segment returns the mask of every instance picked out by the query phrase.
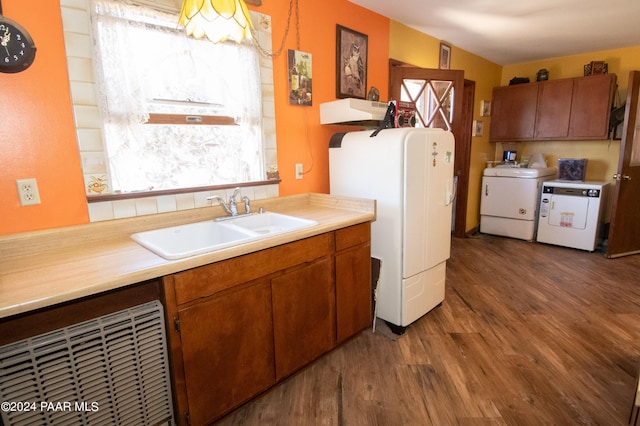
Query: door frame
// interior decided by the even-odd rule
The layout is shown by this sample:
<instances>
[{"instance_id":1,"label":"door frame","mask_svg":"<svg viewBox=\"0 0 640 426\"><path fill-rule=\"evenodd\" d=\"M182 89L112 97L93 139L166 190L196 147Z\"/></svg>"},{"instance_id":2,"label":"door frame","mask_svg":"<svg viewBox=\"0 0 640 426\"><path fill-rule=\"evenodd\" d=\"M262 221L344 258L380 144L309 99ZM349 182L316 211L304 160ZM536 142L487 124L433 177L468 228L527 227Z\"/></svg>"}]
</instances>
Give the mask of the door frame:
<instances>
[{"instance_id":1,"label":"door frame","mask_svg":"<svg viewBox=\"0 0 640 426\"><path fill-rule=\"evenodd\" d=\"M400 87L395 76L398 68L411 68L421 71L427 71L433 73L435 79L439 78L460 81L460 73L462 73L462 83L458 89L460 93L460 107L457 111L454 104L454 119L452 125L452 131L455 141L454 170L458 179L457 183L453 232L453 236L463 238L467 236L466 229L466 223L468 204L469 182L473 113L475 89L475 82L463 78L464 72L460 70L450 70L430 69L417 67L407 63L393 59L389 59L389 97L392 98L394 92L400 93Z\"/></svg>"}]
</instances>

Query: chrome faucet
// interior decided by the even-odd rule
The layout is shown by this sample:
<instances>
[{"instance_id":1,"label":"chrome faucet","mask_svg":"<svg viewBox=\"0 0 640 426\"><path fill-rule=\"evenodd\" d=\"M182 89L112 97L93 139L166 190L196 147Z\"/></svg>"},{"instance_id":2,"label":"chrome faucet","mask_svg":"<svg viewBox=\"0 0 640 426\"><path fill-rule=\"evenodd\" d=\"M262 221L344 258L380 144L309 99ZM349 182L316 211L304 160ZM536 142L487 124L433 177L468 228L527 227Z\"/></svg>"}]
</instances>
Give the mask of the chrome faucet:
<instances>
[{"instance_id":1,"label":"chrome faucet","mask_svg":"<svg viewBox=\"0 0 640 426\"><path fill-rule=\"evenodd\" d=\"M218 200L220 205L229 216L222 218L217 218L217 220L222 220L232 218L238 216L237 203L236 198L240 193L240 189L241 188L237 187L229 198L227 204L222 196L215 195L205 198L208 200ZM251 214L250 199L246 196L241 197L241 201L245 203L245 212L243 215Z\"/></svg>"},{"instance_id":2,"label":"chrome faucet","mask_svg":"<svg viewBox=\"0 0 640 426\"><path fill-rule=\"evenodd\" d=\"M250 200L248 196L244 196L240 199L245 203L245 214L250 214L251 212Z\"/></svg>"},{"instance_id":3,"label":"chrome faucet","mask_svg":"<svg viewBox=\"0 0 640 426\"><path fill-rule=\"evenodd\" d=\"M240 192L240 188L238 186L234 191L232 195L230 197L228 203L228 209L230 210L230 214L233 216L237 216L238 213L237 208L236 196L241 193Z\"/></svg>"},{"instance_id":4,"label":"chrome faucet","mask_svg":"<svg viewBox=\"0 0 640 426\"><path fill-rule=\"evenodd\" d=\"M215 195L205 198L209 201L213 200L217 200L219 201L219 205L223 208L226 213L230 215L233 215L232 211L227 206L224 199L221 196Z\"/></svg>"}]
</instances>

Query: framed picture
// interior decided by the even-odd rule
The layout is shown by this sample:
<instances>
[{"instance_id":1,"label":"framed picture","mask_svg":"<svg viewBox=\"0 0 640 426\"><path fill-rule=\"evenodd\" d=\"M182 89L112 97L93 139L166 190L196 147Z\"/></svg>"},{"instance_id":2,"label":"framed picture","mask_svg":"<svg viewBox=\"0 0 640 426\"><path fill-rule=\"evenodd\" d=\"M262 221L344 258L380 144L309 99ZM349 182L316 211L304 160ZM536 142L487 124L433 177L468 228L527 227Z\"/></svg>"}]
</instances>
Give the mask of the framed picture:
<instances>
[{"instance_id":1,"label":"framed picture","mask_svg":"<svg viewBox=\"0 0 640 426\"><path fill-rule=\"evenodd\" d=\"M312 106L312 54L305 52L288 49L288 82L289 104L293 105Z\"/></svg>"},{"instance_id":2,"label":"framed picture","mask_svg":"<svg viewBox=\"0 0 640 426\"><path fill-rule=\"evenodd\" d=\"M358 32L336 24L336 98L354 98L365 99L366 95L367 80L368 50L368 36Z\"/></svg>"},{"instance_id":3,"label":"framed picture","mask_svg":"<svg viewBox=\"0 0 640 426\"><path fill-rule=\"evenodd\" d=\"M481 115L486 117L491 115L491 101L485 100L481 100Z\"/></svg>"},{"instance_id":4,"label":"framed picture","mask_svg":"<svg viewBox=\"0 0 640 426\"><path fill-rule=\"evenodd\" d=\"M473 120L472 136L480 137L483 136L484 130L484 122L479 120Z\"/></svg>"},{"instance_id":5,"label":"framed picture","mask_svg":"<svg viewBox=\"0 0 640 426\"><path fill-rule=\"evenodd\" d=\"M451 51L451 46L448 45L443 43L440 43L440 47L439 66L440 69L450 69Z\"/></svg>"}]
</instances>

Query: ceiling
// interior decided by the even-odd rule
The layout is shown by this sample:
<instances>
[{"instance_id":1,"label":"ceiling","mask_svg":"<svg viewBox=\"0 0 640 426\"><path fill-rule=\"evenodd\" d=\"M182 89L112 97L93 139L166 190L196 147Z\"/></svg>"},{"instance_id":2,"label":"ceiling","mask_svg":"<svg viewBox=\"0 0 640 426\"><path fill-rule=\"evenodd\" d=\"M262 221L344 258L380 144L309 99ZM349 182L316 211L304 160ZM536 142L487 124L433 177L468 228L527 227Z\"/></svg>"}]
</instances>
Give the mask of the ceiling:
<instances>
[{"instance_id":1,"label":"ceiling","mask_svg":"<svg viewBox=\"0 0 640 426\"><path fill-rule=\"evenodd\" d=\"M640 45L640 1L635 0L394 0L348 0L353 3L376 12L443 41L501 65L507 65L543 59ZM603 60L607 58L593 58L593 60Z\"/></svg>"}]
</instances>

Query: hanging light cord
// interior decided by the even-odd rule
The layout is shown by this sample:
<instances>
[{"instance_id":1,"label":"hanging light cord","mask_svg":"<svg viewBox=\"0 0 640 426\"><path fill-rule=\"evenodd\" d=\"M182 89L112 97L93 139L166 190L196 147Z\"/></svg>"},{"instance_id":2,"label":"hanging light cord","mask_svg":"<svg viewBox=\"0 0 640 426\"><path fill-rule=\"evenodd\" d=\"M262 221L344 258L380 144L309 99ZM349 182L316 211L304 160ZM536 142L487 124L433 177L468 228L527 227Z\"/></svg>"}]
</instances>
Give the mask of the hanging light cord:
<instances>
[{"instance_id":1,"label":"hanging light cord","mask_svg":"<svg viewBox=\"0 0 640 426\"><path fill-rule=\"evenodd\" d=\"M284 48L284 45L290 29L291 19L295 2L295 8L296 20L295 24L296 30L296 42L297 50L300 50L300 42L299 19L299 0L290 0L287 21L284 33L278 49L274 52L270 52L262 47L259 43L257 35L255 29L251 26L251 31L253 42L257 49L265 56L273 58L281 54Z\"/></svg>"}]
</instances>

